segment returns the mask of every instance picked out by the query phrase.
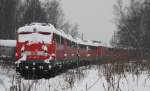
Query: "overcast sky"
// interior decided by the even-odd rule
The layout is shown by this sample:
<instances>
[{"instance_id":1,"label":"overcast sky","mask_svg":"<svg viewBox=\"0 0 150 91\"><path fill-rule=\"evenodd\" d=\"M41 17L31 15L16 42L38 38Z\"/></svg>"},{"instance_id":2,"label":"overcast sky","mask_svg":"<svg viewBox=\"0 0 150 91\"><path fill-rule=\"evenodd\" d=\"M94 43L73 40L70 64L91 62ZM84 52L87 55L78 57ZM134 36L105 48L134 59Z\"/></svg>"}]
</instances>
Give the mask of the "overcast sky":
<instances>
[{"instance_id":1,"label":"overcast sky","mask_svg":"<svg viewBox=\"0 0 150 91\"><path fill-rule=\"evenodd\" d=\"M113 33L116 29L114 24L113 23L114 19L113 12L113 6L116 2L116 0L62 0L62 6L64 10L66 16L72 21L78 23L80 27L79 31L84 33L84 37L85 39L94 40L99 40L105 43L109 44L110 39L111 40Z\"/></svg>"}]
</instances>

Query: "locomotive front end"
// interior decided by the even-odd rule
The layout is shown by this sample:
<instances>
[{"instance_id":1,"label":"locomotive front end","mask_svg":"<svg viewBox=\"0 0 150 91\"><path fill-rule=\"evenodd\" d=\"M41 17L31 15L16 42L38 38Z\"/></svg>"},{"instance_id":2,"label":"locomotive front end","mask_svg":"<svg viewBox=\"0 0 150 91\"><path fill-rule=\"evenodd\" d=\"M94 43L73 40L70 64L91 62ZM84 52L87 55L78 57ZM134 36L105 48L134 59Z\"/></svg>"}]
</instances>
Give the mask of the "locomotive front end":
<instances>
[{"instance_id":1,"label":"locomotive front end","mask_svg":"<svg viewBox=\"0 0 150 91\"><path fill-rule=\"evenodd\" d=\"M53 33L52 32L53 28L49 25L35 24L30 24L32 25L27 25L18 29L17 33L18 33L17 43L16 50L16 70L21 73L21 72L30 71L36 70L40 71L41 70L48 71L52 66L52 62L55 58L55 45L52 40Z\"/></svg>"}]
</instances>

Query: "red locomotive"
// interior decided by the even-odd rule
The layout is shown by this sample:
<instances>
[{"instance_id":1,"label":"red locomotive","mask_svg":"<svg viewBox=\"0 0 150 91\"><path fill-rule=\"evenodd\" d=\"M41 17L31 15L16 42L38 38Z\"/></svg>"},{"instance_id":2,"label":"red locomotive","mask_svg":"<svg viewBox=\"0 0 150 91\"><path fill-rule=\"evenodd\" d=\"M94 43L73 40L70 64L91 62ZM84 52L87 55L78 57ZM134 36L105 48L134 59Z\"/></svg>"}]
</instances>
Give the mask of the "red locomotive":
<instances>
[{"instance_id":1,"label":"red locomotive","mask_svg":"<svg viewBox=\"0 0 150 91\"><path fill-rule=\"evenodd\" d=\"M20 28L17 30L18 36L16 48L16 59L17 71L21 72L20 73L25 71L26 70L30 71L31 70L39 70L48 71L53 67L60 67L65 64L68 64L77 62L77 57L80 61L91 60L97 60L103 57L115 57L119 55L119 57L127 57L127 52L126 52L122 50L118 50L101 46L100 45L99 43L95 43L87 41L84 41L80 39L74 39L69 35L65 34L62 30L56 30L53 25L49 24L41 23L33 23L24 26Z\"/></svg>"}]
</instances>

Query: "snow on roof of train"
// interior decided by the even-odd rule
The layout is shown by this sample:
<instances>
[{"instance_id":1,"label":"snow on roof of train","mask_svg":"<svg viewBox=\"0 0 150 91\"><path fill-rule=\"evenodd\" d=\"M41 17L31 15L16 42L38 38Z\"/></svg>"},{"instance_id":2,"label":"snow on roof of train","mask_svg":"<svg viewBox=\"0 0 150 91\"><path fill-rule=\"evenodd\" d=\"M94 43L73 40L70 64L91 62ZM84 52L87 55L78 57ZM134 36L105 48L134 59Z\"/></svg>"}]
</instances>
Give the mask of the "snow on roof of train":
<instances>
[{"instance_id":1,"label":"snow on roof of train","mask_svg":"<svg viewBox=\"0 0 150 91\"><path fill-rule=\"evenodd\" d=\"M82 45L95 46L101 46L101 44L99 43L93 43L92 41L88 40L83 40L79 38L76 38L77 43Z\"/></svg>"},{"instance_id":2,"label":"snow on roof of train","mask_svg":"<svg viewBox=\"0 0 150 91\"><path fill-rule=\"evenodd\" d=\"M32 32L36 31L34 30L35 28L37 32L42 32L40 31L44 32L42 31L47 32L51 32L52 29L54 32L54 28L55 29L53 25L49 24L47 24L47 25L43 23L44 24L40 23L32 23L28 25L26 25L24 26L19 28L17 32L19 33L22 32Z\"/></svg>"},{"instance_id":3,"label":"snow on roof of train","mask_svg":"<svg viewBox=\"0 0 150 91\"><path fill-rule=\"evenodd\" d=\"M29 24L19 28L17 32L19 33L24 32L32 32L36 31L34 30L35 28L37 32L53 32L60 36L62 36L62 37L74 42L77 42L75 43L84 45L93 46L101 46L101 44L99 43L95 43L91 41L87 40L89 41L86 40L86 41L81 40L83 39L78 38L74 39L71 35L67 34L65 34L63 30L59 30L55 28L52 24L48 23L32 23L30 24Z\"/></svg>"}]
</instances>

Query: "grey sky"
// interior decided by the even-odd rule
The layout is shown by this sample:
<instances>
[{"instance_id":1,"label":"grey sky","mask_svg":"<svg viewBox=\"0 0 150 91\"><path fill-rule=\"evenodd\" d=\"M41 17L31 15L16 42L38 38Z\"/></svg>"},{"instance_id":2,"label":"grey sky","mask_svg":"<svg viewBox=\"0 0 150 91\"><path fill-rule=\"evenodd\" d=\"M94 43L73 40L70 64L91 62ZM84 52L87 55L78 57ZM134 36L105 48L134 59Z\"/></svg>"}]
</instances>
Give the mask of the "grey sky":
<instances>
[{"instance_id":1,"label":"grey sky","mask_svg":"<svg viewBox=\"0 0 150 91\"><path fill-rule=\"evenodd\" d=\"M113 34L114 30L116 30L115 25L113 23L114 18L113 13L113 6L116 2L116 0L62 0L62 6L64 10L67 17L68 18L72 21L78 23L80 27L80 31L84 33L84 37L85 39L94 40L99 40L105 43L109 44L109 40L110 41Z\"/></svg>"}]
</instances>

